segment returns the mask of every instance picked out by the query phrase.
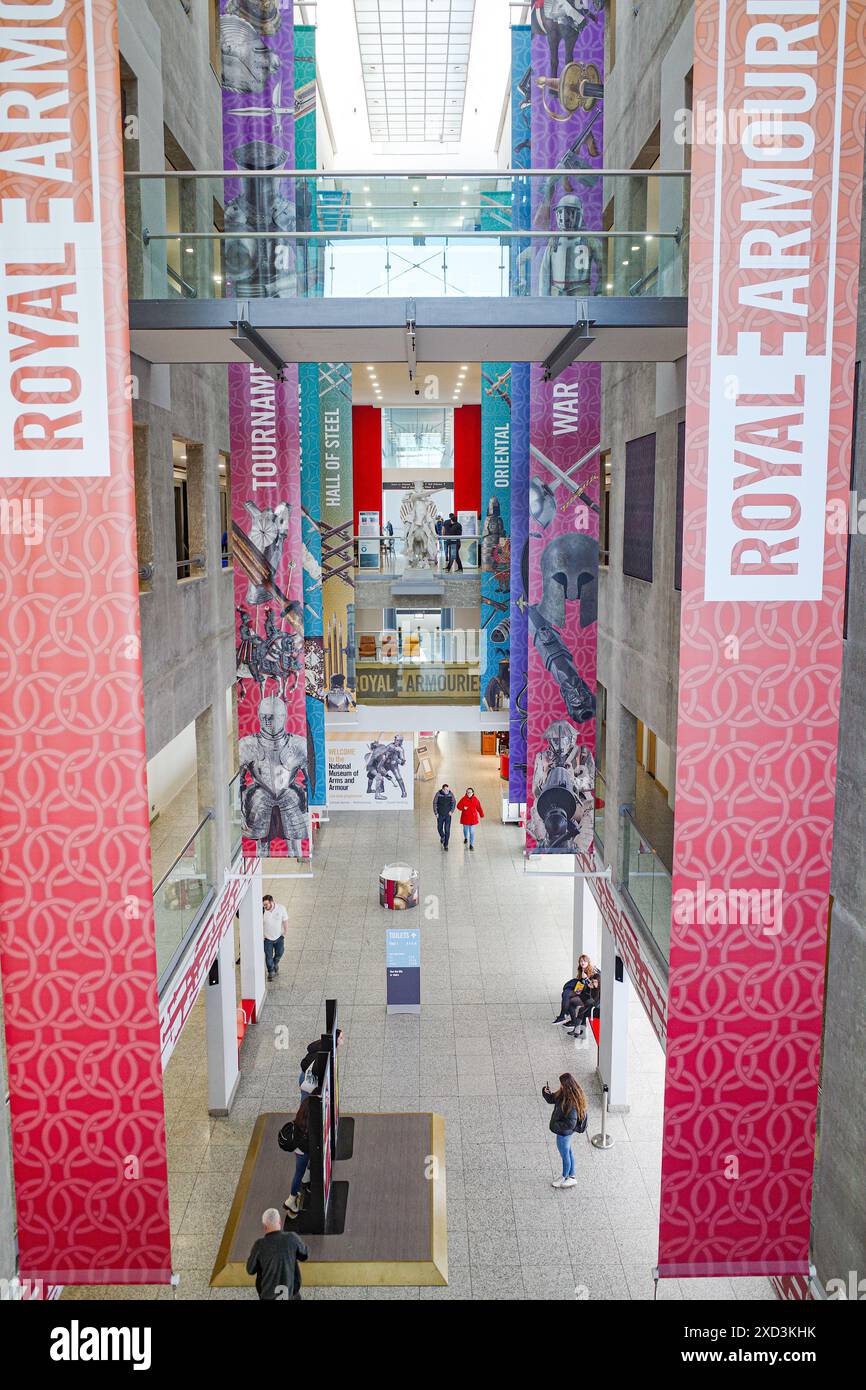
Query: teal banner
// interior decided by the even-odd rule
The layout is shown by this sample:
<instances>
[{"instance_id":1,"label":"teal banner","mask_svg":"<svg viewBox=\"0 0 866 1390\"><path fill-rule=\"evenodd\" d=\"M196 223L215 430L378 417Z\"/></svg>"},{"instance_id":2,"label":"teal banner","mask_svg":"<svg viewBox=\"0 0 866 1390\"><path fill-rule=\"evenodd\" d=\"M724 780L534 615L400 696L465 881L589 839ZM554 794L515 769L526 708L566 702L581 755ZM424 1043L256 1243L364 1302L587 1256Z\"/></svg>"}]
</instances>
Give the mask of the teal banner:
<instances>
[{"instance_id":1,"label":"teal banner","mask_svg":"<svg viewBox=\"0 0 866 1390\"><path fill-rule=\"evenodd\" d=\"M482 710L500 711L509 709L510 663L511 412L511 362L482 363L481 422L481 484L482 506L481 542L481 657L480 706Z\"/></svg>"}]
</instances>

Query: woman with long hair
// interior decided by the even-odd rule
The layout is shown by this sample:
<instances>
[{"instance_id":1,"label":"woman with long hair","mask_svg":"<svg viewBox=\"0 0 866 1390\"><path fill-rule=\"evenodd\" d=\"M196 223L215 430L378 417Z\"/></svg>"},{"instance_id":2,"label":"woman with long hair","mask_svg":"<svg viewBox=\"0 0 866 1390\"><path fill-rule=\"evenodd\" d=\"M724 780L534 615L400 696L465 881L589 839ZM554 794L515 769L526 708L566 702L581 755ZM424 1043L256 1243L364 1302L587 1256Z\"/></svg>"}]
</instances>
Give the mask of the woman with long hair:
<instances>
[{"instance_id":1,"label":"woman with long hair","mask_svg":"<svg viewBox=\"0 0 866 1390\"><path fill-rule=\"evenodd\" d=\"M598 1007L600 1002L601 973L599 967L593 967L587 958L586 973L581 977L583 988L574 994L567 1008L573 1026L568 1031L569 1036L577 1038L584 1035L587 1021Z\"/></svg>"},{"instance_id":2,"label":"woman with long hair","mask_svg":"<svg viewBox=\"0 0 866 1390\"><path fill-rule=\"evenodd\" d=\"M554 1025L569 1023L574 1027L574 1016L570 1011L569 1005L573 1001L578 1006L582 1001L581 996L588 981L597 973L594 968L588 955L582 954L578 961L576 976L565 983L562 992L560 1013L553 1021Z\"/></svg>"},{"instance_id":3,"label":"woman with long hair","mask_svg":"<svg viewBox=\"0 0 866 1390\"><path fill-rule=\"evenodd\" d=\"M295 1172L288 1197L283 1204L292 1220L298 1216L300 1209L300 1189L309 1164L309 1095L305 1095L294 1118L295 1160Z\"/></svg>"},{"instance_id":4,"label":"woman with long hair","mask_svg":"<svg viewBox=\"0 0 866 1390\"><path fill-rule=\"evenodd\" d=\"M588 1109L585 1093L571 1073L560 1074L560 1088L552 1093L546 1084L542 1089L542 1095L546 1102L554 1107L549 1127L555 1136L562 1164L562 1176L551 1183L554 1188L569 1188L577 1185L573 1148L573 1137L575 1133L584 1133L587 1127Z\"/></svg>"}]
</instances>

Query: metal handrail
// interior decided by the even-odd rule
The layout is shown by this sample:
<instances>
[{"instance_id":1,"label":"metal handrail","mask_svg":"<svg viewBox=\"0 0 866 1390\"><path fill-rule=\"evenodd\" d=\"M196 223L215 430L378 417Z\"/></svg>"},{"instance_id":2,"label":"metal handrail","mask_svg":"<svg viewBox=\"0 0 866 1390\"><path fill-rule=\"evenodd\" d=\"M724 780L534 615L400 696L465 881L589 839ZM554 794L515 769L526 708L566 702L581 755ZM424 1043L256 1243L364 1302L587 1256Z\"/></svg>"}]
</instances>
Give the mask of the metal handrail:
<instances>
[{"instance_id":1,"label":"metal handrail","mask_svg":"<svg viewBox=\"0 0 866 1390\"><path fill-rule=\"evenodd\" d=\"M198 836L207 822L214 819L214 812L210 809L205 815L182 849L176 857L172 864L153 890L154 899L176 868L194 841Z\"/></svg>"},{"instance_id":2,"label":"metal handrail","mask_svg":"<svg viewBox=\"0 0 866 1390\"><path fill-rule=\"evenodd\" d=\"M656 241L670 239L679 244L682 239L682 229L671 232L651 232L647 229L601 230L565 230L553 232L549 229L506 230L494 228L488 230L452 231L442 228L408 227L404 230L386 229L371 231L325 231L321 230L287 231L254 231L153 233L146 229L141 233L145 246L152 241L227 241L232 239L243 240L299 240L374 239L380 242L399 239L403 240L415 238L452 240L477 238L489 241L497 238L521 240L535 238L550 239L554 234L557 238L608 239L651 236Z\"/></svg>"},{"instance_id":3,"label":"metal handrail","mask_svg":"<svg viewBox=\"0 0 866 1390\"><path fill-rule=\"evenodd\" d=\"M649 852L653 854L656 858L663 871L667 876L672 878L671 871L667 869L660 857L658 851L649 838L636 821L635 817L627 806L624 805L620 807L620 818L627 819L631 823L641 840L648 848Z\"/></svg>"},{"instance_id":4,"label":"metal handrail","mask_svg":"<svg viewBox=\"0 0 866 1390\"><path fill-rule=\"evenodd\" d=\"M133 180L196 178L291 178L322 179L388 179L392 178L415 179L431 182L447 179L514 179L532 177L566 177L571 171L562 168L474 170L448 170L425 174L402 171L313 170L307 169L251 169L236 168L219 170L187 170L179 169L150 171L132 170L124 172L124 177ZM580 170L582 176L653 178L691 178L691 171L687 169L599 169Z\"/></svg>"}]
</instances>

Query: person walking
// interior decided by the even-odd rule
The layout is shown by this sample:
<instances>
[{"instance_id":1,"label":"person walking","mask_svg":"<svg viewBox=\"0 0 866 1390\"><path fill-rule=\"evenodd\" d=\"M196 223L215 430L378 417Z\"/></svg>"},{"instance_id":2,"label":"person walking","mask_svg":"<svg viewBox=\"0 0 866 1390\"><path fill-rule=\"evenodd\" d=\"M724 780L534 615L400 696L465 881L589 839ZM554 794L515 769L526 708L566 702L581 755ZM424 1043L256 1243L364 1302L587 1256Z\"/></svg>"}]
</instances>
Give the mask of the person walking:
<instances>
[{"instance_id":1,"label":"person walking","mask_svg":"<svg viewBox=\"0 0 866 1390\"><path fill-rule=\"evenodd\" d=\"M457 808L461 813L461 824L463 828L464 843L470 850L474 850L474 843L475 827L485 815L480 801L475 794L473 788L468 787L464 795L457 804Z\"/></svg>"},{"instance_id":2,"label":"person walking","mask_svg":"<svg viewBox=\"0 0 866 1390\"><path fill-rule=\"evenodd\" d=\"M586 1097L581 1087L571 1073L560 1074L560 1088L552 1093L546 1084L542 1089L542 1095L546 1102L554 1107L549 1126L550 1130L556 1137L556 1141L562 1164L562 1176L551 1183L554 1188L570 1188L576 1186L573 1138L575 1133L584 1133L587 1127L588 1111Z\"/></svg>"},{"instance_id":3,"label":"person walking","mask_svg":"<svg viewBox=\"0 0 866 1390\"><path fill-rule=\"evenodd\" d=\"M246 1264L246 1272L255 1278L259 1299L263 1301L301 1301L301 1280L299 1263L308 1260L308 1248L296 1233L282 1230L282 1220L278 1209L269 1208L262 1215L263 1236L254 1243Z\"/></svg>"},{"instance_id":4,"label":"person walking","mask_svg":"<svg viewBox=\"0 0 866 1390\"><path fill-rule=\"evenodd\" d=\"M456 514L452 512L445 526L446 546L447 559L446 570L450 572L455 561L459 572L464 572L460 552L461 539L463 532L462 524L458 521Z\"/></svg>"},{"instance_id":5,"label":"person walking","mask_svg":"<svg viewBox=\"0 0 866 1390\"><path fill-rule=\"evenodd\" d=\"M296 1219L300 1209L300 1189L309 1164L309 1095L305 1095L294 1118L295 1166L295 1171L288 1198L284 1201L284 1207L288 1212L290 1219Z\"/></svg>"},{"instance_id":6,"label":"person walking","mask_svg":"<svg viewBox=\"0 0 866 1390\"><path fill-rule=\"evenodd\" d=\"M434 797L433 807L437 822L437 828L441 844L444 851L448 850L451 826L451 816L456 808L456 800L448 784L443 784Z\"/></svg>"},{"instance_id":7,"label":"person walking","mask_svg":"<svg viewBox=\"0 0 866 1390\"><path fill-rule=\"evenodd\" d=\"M276 904L272 895L266 895L262 898L264 937L264 949L268 980L272 981L279 973L279 963L285 950L285 936L288 920L286 908L280 904Z\"/></svg>"}]
</instances>

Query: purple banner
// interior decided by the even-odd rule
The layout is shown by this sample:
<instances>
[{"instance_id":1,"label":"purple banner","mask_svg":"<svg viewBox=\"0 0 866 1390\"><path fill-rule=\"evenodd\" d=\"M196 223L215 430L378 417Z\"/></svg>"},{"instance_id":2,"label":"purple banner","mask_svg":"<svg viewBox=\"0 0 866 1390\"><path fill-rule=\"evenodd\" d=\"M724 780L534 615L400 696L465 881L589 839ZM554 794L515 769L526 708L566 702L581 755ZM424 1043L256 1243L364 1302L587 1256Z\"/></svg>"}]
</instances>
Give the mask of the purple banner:
<instances>
[{"instance_id":1,"label":"purple banner","mask_svg":"<svg viewBox=\"0 0 866 1390\"><path fill-rule=\"evenodd\" d=\"M512 366L511 457L510 650L509 771L509 802L519 805L526 802L527 786L526 747L527 729L527 633L529 489L529 364L515 362ZM531 162L531 31L529 25L512 25L511 113L512 117L512 169L529 169ZM515 229L528 228L530 217L529 179L514 180L512 200L512 224ZM529 286L521 268L528 264L529 239L524 243L512 243L512 294L527 293Z\"/></svg>"},{"instance_id":2,"label":"purple banner","mask_svg":"<svg viewBox=\"0 0 866 1390\"><path fill-rule=\"evenodd\" d=\"M593 836L598 564L601 366L587 363L572 366L548 383L536 363L530 373L530 493L528 626L527 850L540 853L572 853L590 848ZM562 170L560 174L532 182L532 225L550 233L549 238L533 238L532 293L583 298L600 292L605 273L603 242L589 233L602 227L602 181L591 170L602 167L603 128L604 0L545 0L533 10L531 57L531 147L533 168Z\"/></svg>"},{"instance_id":3,"label":"purple banner","mask_svg":"<svg viewBox=\"0 0 866 1390\"><path fill-rule=\"evenodd\" d=\"M308 759L304 667L303 583L297 366L289 365L279 383L257 365L242 363L228 368L232 491L232 524L237 622L238 727L245 855L298 856L308 851ZM295 192L292 179L244 177L242 171L275 170L294 166L294 41L292 11L265 0L221 0L224 165L241 171L239 178L226 181L225 229L234 232L281 232L295 226ZM238 299L296 294L294 250L290 241L237 237L225 243L226 293Z\"/></svg>"}]
</instances>

